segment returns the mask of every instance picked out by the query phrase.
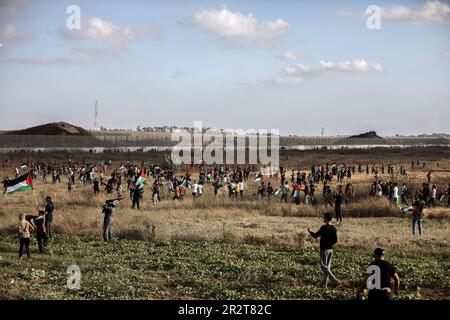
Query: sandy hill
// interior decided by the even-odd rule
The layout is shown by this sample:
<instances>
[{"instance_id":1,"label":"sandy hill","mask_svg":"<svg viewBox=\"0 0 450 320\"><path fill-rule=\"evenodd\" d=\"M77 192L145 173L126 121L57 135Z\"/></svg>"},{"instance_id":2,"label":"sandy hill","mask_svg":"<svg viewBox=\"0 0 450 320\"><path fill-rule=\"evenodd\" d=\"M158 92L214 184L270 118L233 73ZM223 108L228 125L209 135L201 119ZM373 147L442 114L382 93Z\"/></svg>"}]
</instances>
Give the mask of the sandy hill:
<instances>
[{"instance_id":1,"label":"sandy hill","mask_svg":"<svg viewBox=\"0 0 450 320\"><path fill-rule=\"evenodd\" d=\"M347 138L363 138L367 139L368 138L377 138L379 139L383 137L378 136L375 131L371 131L357 135L354 135Z\"/></svg>"},{"instance_id":2,"label":"sandy hill","mask_svg":"<svg viewBox=\"0 0 450 320\"><path fill-rule=\"evenodd\" d=\"M50 123L29 128L20 130L6 132L5 134L10 135L60 135L81 136L91 136L91 133L84 129L80 127L75 126L65 122L58 122L56 123Z\"/></svg>"}]
</instances>

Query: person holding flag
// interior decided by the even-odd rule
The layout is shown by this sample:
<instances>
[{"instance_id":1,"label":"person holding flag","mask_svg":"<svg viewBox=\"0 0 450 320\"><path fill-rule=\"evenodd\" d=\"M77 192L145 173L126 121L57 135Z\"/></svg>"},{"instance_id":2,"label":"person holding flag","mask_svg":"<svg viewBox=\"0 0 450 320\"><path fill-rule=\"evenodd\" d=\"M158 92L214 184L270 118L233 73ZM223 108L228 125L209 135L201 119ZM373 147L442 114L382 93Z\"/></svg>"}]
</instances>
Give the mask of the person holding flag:
<instances>
[{"instance_id":1,"label":"person holding flag","mask_svg":"<svg viewBox=\"0 0 450 320\"><path fill-rule=\"evenodd\" d=\"M118 198L114 199L106 200L103 206L102 212L104 213L103 230L103 239L105 242L109 242L111 240L112 236L112 225L116 207L122 199L123 198Z\"/></svg>"},{"instance_id":2,"label":"person holding flag","mask_svg":"<svg viewBox=\"0 0 450 320\"><path fill-rule=\"evenodd\" d=\"M8 195L16 192L32 190L33 189L33 185L31 175L31 173L29 172L12 180L7 179L3 182L4 186L4 193L2 194L6 194Z\"/></svg>"}]
</instances>

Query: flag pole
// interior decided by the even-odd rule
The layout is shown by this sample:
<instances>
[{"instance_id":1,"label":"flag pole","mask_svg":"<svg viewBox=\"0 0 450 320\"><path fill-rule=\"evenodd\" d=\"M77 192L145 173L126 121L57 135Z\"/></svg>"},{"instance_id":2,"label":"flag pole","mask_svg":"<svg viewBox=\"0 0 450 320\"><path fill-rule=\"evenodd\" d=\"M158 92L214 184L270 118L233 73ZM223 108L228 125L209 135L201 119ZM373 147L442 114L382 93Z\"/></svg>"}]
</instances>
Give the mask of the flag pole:
<instances>
[{"instance_id":1,"label":"flag pole","mask_svg":"<svg viewBox=\"0 0 450 320\"><path fill-rule=\"evenodd\" d=\"M36 207L38 207L38 203L35 191L35 190L33 187L33 192L35 201Z\"/></svg>"}]
</instances>

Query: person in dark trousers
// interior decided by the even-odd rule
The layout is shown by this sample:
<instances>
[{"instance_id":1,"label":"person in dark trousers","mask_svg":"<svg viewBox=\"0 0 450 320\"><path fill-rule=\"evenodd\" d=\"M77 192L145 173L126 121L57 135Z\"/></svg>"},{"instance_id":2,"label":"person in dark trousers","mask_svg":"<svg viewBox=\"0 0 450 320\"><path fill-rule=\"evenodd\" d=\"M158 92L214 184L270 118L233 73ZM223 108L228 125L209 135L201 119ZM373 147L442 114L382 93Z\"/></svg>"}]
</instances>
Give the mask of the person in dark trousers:
<instances>
[{"instance_id":1,"label":"person in dark trousers","mask_svg":"<svg viewBox=\"0 0 450 320\"><path fill-rule=\"evenodd\" d=\"M450 207L450 183L449 183L447 191L447 207Z\"/></svg>"},{"instance_id":2,"label":"person in dark trousers","mask_svg":"<svg viewBox=\"0 0 450 320\"><path fill-rule=\"evenodd\" d=\"M380 278L378 283L379 287L370 289L368 295L368 301L387 301L392 300L392 290L397 295L400 283L400 279L398 275L394 266L389 262L385 260L385 251L381 248L376 248L374 252L374 258L375 260L370 263L370 266L375 266L379 267L380 272L379 274ZM391 282L392 278L394 281L394 288ZM375 283L377 283L377 279L375 279Z\"/></svg>"},{"instance_id":3,"label":"person in dark trousers","mask_svg":"<svg viewBox=\"0 0 450 320\"><path fill-rule=\"evenodd\" d=\"M416 226L417 224L419 235L419 237L422 237L423 225L423 221L422 217L424 208L426 203L422 196L423 195L419 195L419 199L413 203L413 207L416 209L412 211L412 229L413 237L415 237L416 233Z\"/></svg>"},{"instance_id":4,"label":"person in dark trousers","mask_svg":"<svg viewBox=\"0 0 450 320\"><path fill-rule=\"evenodd\" d=\"M92 184L93 186L94 194L97 195L100 193L100 183L97 178L95 178Z\"/></svg>"},{"instance_id":5,"label":"person in dark trousers","mask_svg":"<svg viewBox=\"0 0 450 320\"><path fill-rule=\"evenodd\" d=\"M47 196L45 200L46 201L45 212L46 216L45 217L45 228L47 233L48 239L51 239L52 237L52 230L51 226L53 218L54 206L54 205L50 196Z\"/></svg>"},{"instance_id":6,"label":"person in dark trousers","mask_svg":"<svg viewBox=\"0 0 450 320\"><path fill-rule=\"evenodd\" d=\"M288 196L289 188L288 183L286 180L285 182L281 187L281 202L285 201L286 204L288 201Z\"/></svg>"},{"instance_id":7,"label":"person in dark trousers","mask_svg":"<svg viewBox=\"0 0 450 320\"><path fill-rule=\"evenodd\" d=\"M275 191L270 182L269 182L266 191L267 189L268 203L269 205L271 201L271 199Z\"/></svg>"},{"instance_id":8,"label":"person in dark trousers","mask_svg":"<svg viewBox=\"0 0 450 320\"><path fill-rule=\"evenodd\" d=\"M314 238L320 237L320 261L321 267L323 274L323 280L322 284L326 289L331 278L338 285L340 282L331 271L331 267L333 251L333 247L337 242L337 231L335 227L330 224L332 219L331 213L325 213L323 218L324 224L317 232L313 232L308 228L309 234Z\"/></svg>"},{"instance_id":9,"label":"person in dark trousers","mask_svg":"<svg viewBox=\"0 0 450 320\"><path fill-rule=\"evenodd\" d=\"M134 209L136 205L138 210L140 209L139 203L140 204L141 193L141 189L139 187L135 187L133 192L132 201L132 209Z\"/></svg>"},{"instance_id":10,"label":"person in dark trousers","mask_svg":"<svg viewBox=\"0 0 450 320\"><path fill-rule=\"evenodd\" d=\"M109 242L111 240L112 236L112 226L115 209L114 201L108 200L104 203L102 212L104 213L103 230L103 239L105 242Z\"/></svg>"},{"instance_id":11,"label":"person in dark trousers","mask_svg":"<svg viewBox=\"0 0 450 320\"><path fill-rule=\"evenodd\" d=\"M45 223L45 211L41 210L40 210L37 216L34 217L34 224L36 232L36 236L38 244L39 252L42 253L44 252L47 246L48 240Z\"/></svg>"},{"instance_id":12,"label":"person in dark trousers","mask_svg":"<svg viewBox=\"0 0 450 320\"><path fill-rule=\"evenodd\" d=\"M336 219L340 224L342 221L342 208L343 196L341 191L340 189L334 194L335 202L335 211Z\"/></svg>"},{"instance_id":13,"label":"person in dark trousers","mask_svg":"<svg viewBox=\"0 0 450 320\"><path fill-rule=\"evenodd\" d=\"M31 233L34 229L30 222L27 221L24 214L20 214L19 217L18 229L19 243L20 243L19 250L19 259L22 259L23 252L24 248L28 258L29 260L31 257L29 247L31 235Z\"/></svg>"}]
</instances>

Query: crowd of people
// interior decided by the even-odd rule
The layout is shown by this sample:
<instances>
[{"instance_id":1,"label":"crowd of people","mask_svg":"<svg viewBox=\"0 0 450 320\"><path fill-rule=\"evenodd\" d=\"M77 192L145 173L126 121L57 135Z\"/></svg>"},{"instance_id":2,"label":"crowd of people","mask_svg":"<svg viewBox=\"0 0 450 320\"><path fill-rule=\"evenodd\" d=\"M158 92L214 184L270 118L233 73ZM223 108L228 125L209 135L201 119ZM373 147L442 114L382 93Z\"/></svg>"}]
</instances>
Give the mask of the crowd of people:
<instances>
[{"instance_id":1,"label":"crowd of people","mask_svg":"<svg viewBox=\"0 0 450 320\"><path fill-rule=\"evenodd\" d=\"M432 171L428 172L419 192L412 193L407 183L397 184L396 178L407 175L405 166L381 165L370 166L339 164L313 165L309 171L292 170L289 174L282 166L272 175L268 176L254 166L232 168L224 165L209 166L203 165L178 171L159 165L148 165L144 163L122 162L113 170L111 160L98 163L80 162L69 160L65 162L29 162L22 165L21 169L29 171L34 180L41 179L43 183L61 183L61 177L67 178L67 190L71 193L73 185L91 186L94 197L102 192L102 186L107 197L102 209L104 214L103 227L103 241L110 241L113 219L117 205L125 198L124 194L128 191L132 208L140 210L146 188L151 190L151 203L156 206L161 202L163 193L167 192L169 196L163 198L181 202L189 189L193 200L204 195L206 188L211 188L215 197L224 192L235 202L248 197L257 200L266 201L270 205L275 197L279 197L279 205L286 203L316 205L320 203L334 207L335 220L342 223L342 206L349 202L358 201L363 190L355 190L352 180L355 174L373 175L374 180L367 192L370 197L384 197L401 207L401 212L412 214L412 232L415 237L417 227L420 237L423 231L422 218L423 210L427 207L435 207L439 202L450 207L450 184L439 192L436 184L432 184ZM52 226L54 207L51 197L47 196L45 200L45 208L37 211L37 215L28 215L20 214L18 228L20 242L19 255L21 259L24 251L30 257L29 247L31 234L35 230L39 252L45 252L47 246L52 237ZM337 242L336 228L330 224L333 218L331 212L324 215L324 225L316 232L308 231L311 236L320 239L320 264L324 274L323 284L326 288L330 282L340 283L331 270L333 247ZM377 248L374 254L375 259L373 264L381 267L384 289L373 289L371 295L373 299L391 299L392 287L386 283L392 277L395 281L396 292L400 281L394 267L384 260L384 250ZM322 199L317 197L316 190L322 184ZM411 168L418 167L420 163L413 161ZM250 184L254 192L245 192ZM16 177L20 175L20 170L16 168L15 173ZM198 174L193 173L198 169Z\"/></svg>"}]
</instances>

